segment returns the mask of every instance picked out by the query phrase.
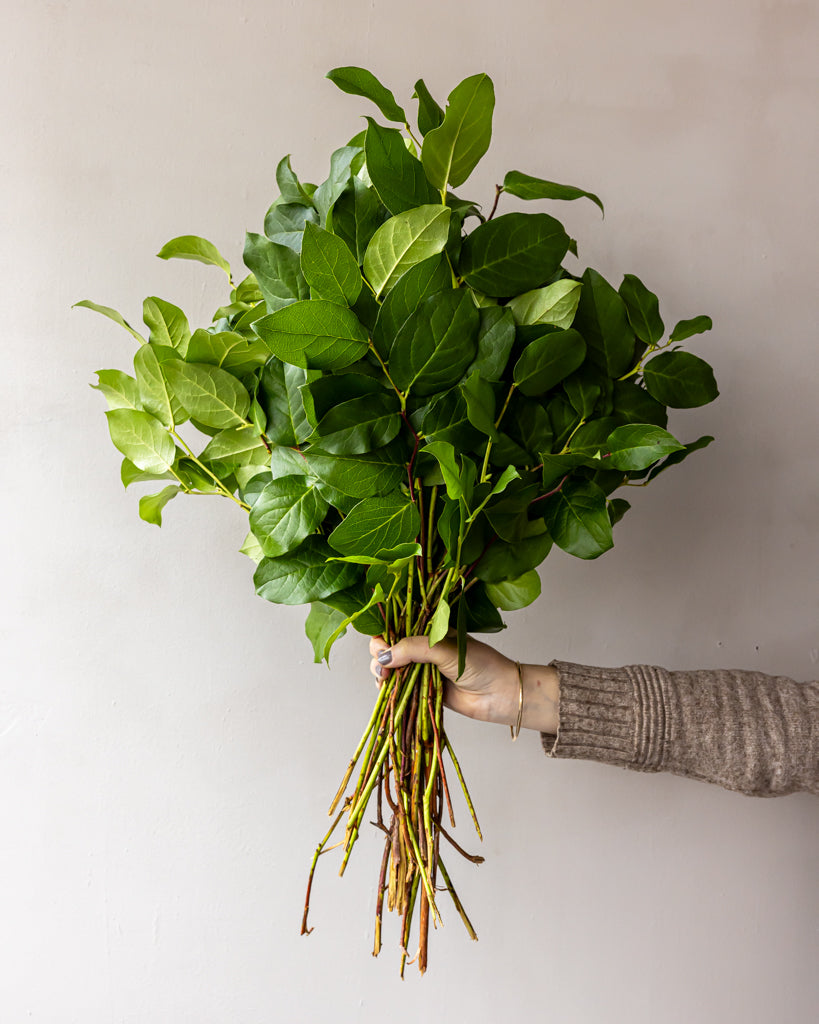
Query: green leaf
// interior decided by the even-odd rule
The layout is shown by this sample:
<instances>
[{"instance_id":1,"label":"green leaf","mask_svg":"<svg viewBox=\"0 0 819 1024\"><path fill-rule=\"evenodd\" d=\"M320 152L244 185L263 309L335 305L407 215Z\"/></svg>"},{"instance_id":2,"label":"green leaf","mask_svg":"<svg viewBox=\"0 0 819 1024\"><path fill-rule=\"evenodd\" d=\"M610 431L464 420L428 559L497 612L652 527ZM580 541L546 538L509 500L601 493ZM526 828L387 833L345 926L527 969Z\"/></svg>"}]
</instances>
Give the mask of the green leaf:
<instances>
[{"instance_id":1,"label":"green leaf","mask_svg":"<svg viewBox=\"0 0 819 1024\"><path fill-rule=\"evenodd\" d=\"M512 464L503 469L502 473L495 483L477 506L472 511L466 521L469 523L474 522L478 515L490 501L494 497L504 492L509 484L513 481L519 479L520 476L517 470Z\"/></svg>"},{"instance_id":2,"label":"green leaf","mask_svg":"<svg viewBox=\"0 0 819 1024\"><path fill-rule=\"evenodd\" d=\"M290 154L281 159L276 169L276 180L280 191L282 203L290 205L299 205L305 207L313 207L312 199L305 189L292 169L290 162Z\"/></svg>"},{"instance_id":3,"label":"green leaf","mask_svg":"<svg viewBox=\"0 0 819 1024\"><path fill-rule=\"evenodd\" d=\"M118 311L110 307L97 304L89 300L81 300L73 305L71 308L82 307L88 308L105 316L123 327L141 344L145 344L147 340L127 322Z\"/></svg>"},{"instance_id":4,"label":"green leaf","mask_svg":"<svg viewBox=\"0 0 819 1024\"><path fill-rule=\"evenodd\" d=\"M466 402L468 418L475 428L493 440L497 440L499 435L495 423L495 395L490 383L482 379L478 371L474 370L459 385L461 391Z\"/></svg>"},{"instance_id":5,"label":"green leaf","mask_svg":"<svg viewBox=\"0 0 819 1024\"><path fill-rule=\"evenodd\" d=\"M238 550L247 557L251 559L257 566L264 556L261 547L251 531L246 536L241 546Z\"/></svg>"},{"instance_id":6,"label":"green leaf","mask_svg":"<svg viewBox=\"0 0 819 1024\"><path fill-rule=\"evenodd\" d=\"M279 479L284 476L294 475L299 476L306 476L309 472L308 465L305 458L300 451L291 448L275 445L270 455L270 474L273 479Z\"/></svg>"},{"instance_id":7,"label":"green leaf","mask_svg":"<svg viewBox=\"0 0 819 1024\"><path fill-rule=\"evenodd\" d=\"M542 468L542 482L544 490L550 490L575 468L588 464L589 460L585 455L571 452L559 454L546 453L541 454Z\"/></svg>"},{"instance_id":8,"label":"green leaf","mask_svg":"<svg viewBox=\"0 0 819 1024\"><path fill-rule=\"evenodd\" d=\"M177 361L178 352L171 347L150 343L137 350L133 361L143 407L168 428L185 421L188 415L168 379L165 364L170 360Z\"/></svg>"},{"instance_id":9,"label":"green leaf","mask_svg":"<svg viewBox=\"0 0 819 1024\"><path fill-rule=\"evenodd\" d=\"M161 474L169 471L174 464L175 454L175 445L173 440L159 421L146 412L122 408L108 411L106 415L112 441L116 448L138 468L147 472Z\"/></svg>"},{"instance_id":10,"label":"green leaf","mask_svg":"<svg viewBox=\"0 0 819 1024\"><path fill-rule=\"evenodd\" d=\"M421 163L408 151L403 135L396 129L384 128L368 117L368 127L366 132L365 149L367 170L380 199L393 215L422 205L435 203L437 196L426 177Z\"/></svg>"},{"instance_id":11,"label":"green leaf","mask_svg":"<svg viewBox=\"0 0 819 1024\"><path fill-rule=\"evenodd\" d=\"M668 432L657 426L645 424L629 424L617 428L608 436L607 444L612 456L608 461L612 468L625 471L642 470L647 468L659 459L677 451L684 450L684 446Z\"/></svg>"},{"instance_id":12,"label":"green leaf","mask_svg":"<svg viewBox=\"0 0 819 1024\"><path fill-rule=\"evenodd\" d=\"M342 612L337 610L322 602L316 602L310 603L310 609L305 624L305 632L312 645L314 654L314 663L320 663L330 654L326 647L331 637L341 638L346 632L346 626L342 625L348 617Z\"/></svg>"},{"instance_id":13,"label":"green leaf","mask_svg":"<svg viewBox=\"0 0 819 1024\"><path fill-rule=\"evenodd\" d=\"M361 454L388 444L399 434L402 424L397 396L383 391L381 393L359 397L337 404L322 417L309 440L330 453Z\"/></svg>"},{"instance_id":14,"label":"green leaf","mask_svg":"<svg viewBox=\"0 0 819 1024\"><path fill-rule=\"evenodd\" d=\"M390 351L389 367L391 376L396 386L405 393L411 390L420 395L430 394L444 390L457 382L474 358L477 350L477 336L480 323L479 313L466 290L460 289L441 292L426 299L401 327Z\"/></svg>"},{"instance_id":15,"label":"green leaf","mask_svg":"<svg viewBox=\"0 0 819 1024\"><path fill-rule=\"evenodd\" d=\"M444 118L441 124L426 133L422 150L422 163L428 179L441 192L450 186L456 187L466 180L488 148L491 140L493 111L495 100L493 84L487 74L478 74L465 79L450 93Z\"/></svg>"},{"instance_id":16,"label":"green leaf","mask_svg":"<svg viewBox=\"0 0 819 1024\"><path fill-rule=\"evenodd\" d=\"M323 538L312 536L306 538L298 548L282 556L262 559L254 575L254 582L257 594L268 601L289 605L304 604L323 599L352 585L358 576L356 567L326 560L334 554Z\"/></svg>"},{"instance_id":17,"label":"green leaf","mask_svg":"<svg viewBox=\"0 0 819 1024\"><path fill-rule=\"evenodd\" d=\"M460 261L460 272L470 286L489 296L502 297L519 294L537 287L554 275L568 250L570 239L559 222L546 214L509 213L478 226L464 241Z\"/></svg>"},{"instance_id":18,"label":"green leaf","mask_svg":"<svg viewBox=\"0 0 819 1024\"><path fill-rule=\"evenodd\" d=\"M613 526L622 519L631 506L629 502L623 499L616 498L608 501L608 513L610 521Z\"/></svg>"},{"instance_id":19,"label":"green leaf","mask_svg":"<svg viewBox=\"0 0 819 1024\"><path fill-rule=\"evenodd\" d=\"M224 271L229 279L231 275L230 265L219 252L215 245L207 240L196 235L185 235L176 237L165 243L157 255L161 258L166 260L172 258L194 260L203 264L216 266Z\"/></svg>"},{"instance_id":20,"label":"green leaf","mask_svg":"<svg viewBox=\"0 0 819 1024\"><path fill-rule=\"evenodd\" d=\"M541 593L541 580L536 570L533 569L516 578L493 584L487 584L486 589L487 594L492 603L504 611L510 611L519 609L527 606L534 602Z\"/></svg>"},{"instance_id":21,"label":"green leaf","mask_svg":"<svg viewBox=\"0 0 819 1024\"><path fill-rule=\"evenodd\" d=\"M306 223L318 224L318 212L311 206L300 205L296 203L284 203L277 201L268 210L265 217L264 228L265 236L272 242L283 246L297 253L301 252Z\"/></svg>"},{"instance_id":22,"label":"green leaf","mask_svg":"<svg viewBox=\"0 0 819 1024\"><path fill-rule=\"evenodd\" d=\"M513 378L520 391L525 395L530 396L544 394L577 369L583 363L586 353L586 346L580 334L574 329L559 331L553 331L531 341L524 349L514 368Z\"/></svg>"},{"instance_id":23,"label":"green leaf","mask_svg":"<svg viewBox=\"0 0 819 1024\"><path fill-rule=\"evenodd\" d=\"M368 618L368 614L372 608L385 601L385 595L381 585L377 583L368 601L362 606L351 612L334 630L326 639L323 654L329 666L329 657L330 651L335 641L343 635L349 625L354 625L361 618Z\"/></svg>"},{"instance_id":24,"label":"green leaf","mask_svg":"<svg viewBox=\"0 0 819 1024\"><path fill-rule=\"evenodd\" d=\"M464 489L461 474L461 468L456 457L455 448L449 443L445 441L434 441L425 445L419 451L431 455L436 459L444 479L448 497L452 499L458 499L464 496Z\"/></svg>"},{"instance_id":25,"label":"green leaf","mask_svg":"<svg viewBox=\"0 0 819 1024\"><path fill-rule=\"evenodd\" d=\"M248 340L238 333L229 331L214 333L199 328L192 334L186 355L186 362L203 363L220 367L236 376L244 376L265 363L270 356L269 350L259 341L255 339Z\"/></svg>"},{"instance_id":26,"label":"green leaf","mask_svg":"<svg viewBox=\"0 0 819 1024\"><path fill-rule=\"evenodd\" d=\"M494 306L480 310L480 327L478 337L478 352L471 368L479 373L484 380L499 381L503 379L504 373L515 338L515 327L512 312L506 307Z\"/></svg>"},{"instance_id":27,"label":"green leaf","mask_svg":"<svg viewBox=\"0 0 819 1024\"><path fill-rule=\"evenodd\" d=\"M712 320L709 316L701 315L691 319L679 321L672 331L670 337L670 342L679 342L696 335L711 330L713 325Z\"/></svg>"},{"instance_id":28,"label":"green leaf","mask_svg":"<svg viewBox=\"0 0 819 1024\"><path fill-rule=\"evenodd\" d=\"M444 111L437 102L433 99L422 78L415 83L413 98L418 99L418 128L423 137L430 131L440 126L444 118Z\"/></svg>"},{"instance_id":29,"label":"green leaf","mask_svg":"<svg viewBox=\"0 0 819 1024\"><path fill-rule=\"evenodd\" d=\"M450 607L448 603L444 598L440 598L429 625L429 646L432 647L446 637L449 628L450 616Z\"/></svg>"},{"instance_id":30,"label":"green leaf","mask_svg":"<svg viewBox=\"0 0 819 1024\"><path fill-rule=\"evenodd\" d=\"M146 472L138 468L127 458L123 458L121 465L120 475L123 486L127 489L131 484L139 482L159 482L165 480L174 480L176 478L172 472L154 473L156 472Z\"/></svg>"},{"instance_id":31,"label":"green leaf","mask_svg":"<svg viewBox=\"0 0 819 1024\"><path fill-rule=\"evenodd\" d=\"M641 386L631 380L615 381L612 394L613 398L613 411L617 419L623 422L640 423L650 423L664 428L669 420L666 407L654 398Z\"/></svg>"},{"instance_id":32,"label":"green leaf","mask_svg":"<svg viewBox=\"0 0 819 1024\"><path fill-rule=\"evenodd\" d=\"M161 527L162 523L162 512L166 504L180 492L181 488L177 485L169 485L157 494L142 496L139 501L139 517L145 521Z\"/></svg>"},{"instance_id":33,"label":"green leaf","mask_svg":"<svg viewBox=\"0 0 819 1024\"><path fill-rule=\"evenodd\" d=\"M158 345L167 346L178 350L178 354L184 358L191 335L187 319L183 311L173 304L157 297L147 297L143 303L143 319L150 332L148 340Z\"/></svg>"},{"instance_id":34,"label":"green leaf","mask_svg":"<svg viewBox=\"0 0 819 1024\"><path fill-rule=\"evenodd\" d=\"M429 442L444 441L449 443L459 450L470 450L477 447L481 442L481 435L468 419L466 402L460 389L455 388L435 398L429 406L424 407L420 421L423 435Z\"/></svg>"},{"instance_id":35,"label":"green leaf","mask_svg":"<svg viewBox=\"0 0 819 1024\"><path fill-rule=\"evenodd\" d=\"M631 274L625 274L618 292L625 303L629 323L640 340L649 345L655 345L662 339L665 329L659 310L659 301L657 296L647 288L639 278Z\"/></svg>"},{"instance_id":36,"label":"green leaf","mask_svg":"<svg viewBox=\"0 0 819 1024\"><path fill-rule=\"evenodd\" d=\"M324 299L343 306L352 306L357 300L363 285L362 277L357 263L345 242L328 231L308 222L305 227L304 240L301 255L301 269L308 284L313 298Z\"/></svg>"},{"instance_id":37,"label":"green leaf","mask_svg":"<svg viewBox=\"0 0 819 1024\"><path fill-rule=\"evenodd\" d=\"M346 590L334 593L325 599L325 603L351 617L356 613L357 617L350 620L355 630L365 635L371 636L382 631L384 627L383 618L378 609L370 607L365 611L363 606L368 605L371 595L371 589L361 581Z\"/></svg>"},{"instance_id":38,"label":"green leaf","mask_svg":"<svg viewBox=\"0 0 819 1024\"><path fill-rule=\"evenodd\" d=\"M328 506L326 502L303 476L286 476L268 483L252 506L250 513L250 525L266 556L271 557L283 555L297 547L307 536L314 532L325 516Z\"/></svg>"},{"instance_id":39,"label":"green leaf","mask_svg":"<svg viewBox=\"0 0 819 1024\"><path fill-rule=\"evenodd\" d=\"M574 325L586 340L591 361L612 377L622 376L630 369L634 357L635 337L628 321L626 306L618 292L595 270L588 268L583 275L583 287Z\"/></svg>"},{"instance_id":40,"label":"green leaf","mask_svg":"<svg viewBox=\"0 0 819 1024\"><path fill-rule=\"evenodd\" d=\"M406 455L403 448L396 449L389 445L362 455L334 454L327 453L314 446L304 453L309 471L326 484L345 495L360 499L365 497L387 493L397 488L406 476Z\"/></svg>"},{"instance_id":41,"label":"green leaf","mask_svg":"<svg viewBox=\"0 0 819 1024\"><path fill-rule=\"evenodd\" d=\"M509 171L505 176L503 186L505 191L523 200L536 200L540 199L559 200L574 200L584 197L588 198L598 206L603 214L605 209L599 197L592 193L573 186L563 185L536 177L531 176L519 171Z\"/></svg>"},{"instance_id":42,"label":"green leaf","mask_svg":"<svg viewBox=\"0 0 819 1024\"><path fill-rule=\"evenodd\" d=\"M586 419L590 417L601 394L601 383L591 368L582 367L563 381L562 386L573 408L581 418Z\"/></svg>"},{"instance_id":43,"label":"green leaf","mask_svg":"<svg viewBox=\"0 0 819 1024\"><path fill-rule=\"evenodd\" d=\"M450 210L442 205L425 205L402 213L389 219L376 230L368 246L364 258L364 273L378 296L412 266L442 251L448 239Z\"/></svg>"},{"instance_id":44,"label":"green leaf","mask_svg":"<svg viewBox=\"0 0 819 1024\"><path fill-rule=\"evenodd\" d=\"M315 427L319 420L336 407L353 399L385 394L385 389L381 380L370 374L351 371L341 373L320 375L309 382L304 390L307 392L308 402L312 408L312 421ZM389 394L394 397L394 392L390 389ZM362 363L362 368L368 365Z\"/></svg>"},{"instance_id":45,"label":"green leaf","mask_svg":"<svg viewBox=\"0 0 819 1024\"><path fill-rule=\"evenodd\" d=\"M327 228L346 243L358 264L362 263L368 245L386 213L374 189L368 187L357 175L352 182L352 187L345 190L336 202L327 221Z\"/></svg>"},{"instance_id":46,"label":"green leaf","mask_svg":"<svg viewBox=\"0 0 819 1024\"><path fill-rule=\"evenodd\" d=\"M388 360L395 337L408 319L426 298L451 287L451 272L444 254L438 254L416 264L399 277L384 299L379 309L372 336L373 344L383 359Z\"/></svg>"},{"instance_id":47,"label":"green leaf","mask_svg":"<svg viewBox=\"0 0 819 1024\"><path fill-rule=\"evenodd\" d=\"M613 546L612 529L607 510L605 495L596 485L588 481L577 482L567 481L562 489L549 497L542 503L545 523L556 544L568 553L584 559L594 559Z\"/></svg>"},{"instance_id":48,"label":"green leaf","mask_svg":"<svg viewBox=\"0 0 819 1024\"><path fill-rule=\"evenodd\" d=\"M300 367L334 371L341 369L359 360L366 353L368 346L368 333L349 308L324 300L299 301L254 322L253 329L273 354L284 361Z\"/></svg>"},{"instance_id":49,"label":"green leaf","mask_svg":"<svg viewBox=\"0 0 819 1024\"><path fill-rule=\"evenodd\" d=\"M682 450L674 452L667 457L661 464L652 468L648 474L648 480L652 480L666 469L683 461L692 453L703 449L707 447L714 441L714 437L709 435L704 435L693 442L684 446Z\"/></svg>"},{"instance_id":50,"label":"green leaf","mask_svg":"<svg viewBox=\"0 0 819 1024\"><path fill-rule=\"evenodd\" d=\"M228 428L217 433L210 441L200 455L200 459L206 462L220 462L232 465L262 465L269 461L269 454L265 448L261 438L254 430L246 428Z\"/></svg>"},{"instance_id":51,"label":"green leaf","mask_svg":"<svg viewBox=\"0 0 819 1024\"><path fill-rule=\"evenodd\" d=\"M302 386L319 375L319 371L305 370L271 357L263 369L260 381L260 388L268 421L266 431L268 438L275 445L294 446L306 440L313 428L308 418ZM306 396L309 404L309 392Z\"/></svg>"},{"instance_id":52,"label":"green leaf","mask_svg":"<svg viewBox=\"0 0 819 1024\"><path fill-rule=\"evenodd\" d=\"M506 306L511 310L517 325L551 324L563 329L569 328L573 322L580 298L581 283L570 279L561 279L548 286L521 294L512 299Z\"/></svg>"},{"instance_id":53,"label":"green leaf","mask_svg":"<svg viewBox=\"0 0 819 1024\"><path fill-rule=\"evenodd\" d=\"M512 543L497 540L487 548L477 563L474 575L488 583L499 583L507 579L517 578L540 565L547 556L552 545L552 540L542 520L537 520L528 524L527 534L521 539Z\"/></svg>"},{"instance_id":54,"label":"green leaf","mask_svg":"<svg viewBox=\"0 0 819 1024\"><path fill-rule=\"evenodd\" d=\"M345 93L361 96L372 101L386 118L391 121L406 124L407 118L402 108L398 105L392 92L386 87L369 71L359 67L349 66L336 68L327 73L326 77Z\"/></svg>"},{"instance_id":55,"label":"green leaf","mask_svg":"<svg viewBox=\"0 0 819 1024\"><path fill-rule=\"evenodd\" d=\"M100 390L106 399L110 410L122 408L138 410L142 409L137 380L122 371L114 369L97 370L98 384L90 384L93 389Z\"/></svg>"},{"instance_id":56,"label":"green leaf","mask_svg":"<svg viewBox=\"0 0 819 1024\"><path fill-rule=\"evenodd\" d=\"M244 422L250 407L250 395L233 375L219 368L205 364L186 363L179 360L169 359L163 365L163 370L176 396L193 420L218 430L240 425Z\"/></svg>"},{"instance_id":57,"label":"green leaf","mask_svg":"<svg viewBox=\"0 0 819 1024\"><path fill-rule=\"evenodd\" d=\"M670 351L655 356L643 366L643 379L649 394L663 404L673 408L690 408L704 405L714 400L719 394L712 368L708 363L698 357L686 352Z\"/></svg>"},{"instance_id":58,"label":"green leaf","mask_svg":"<svg viewBox=\"0 0 819 1024\"><path fill-rule=\"evenodd\" d=\"M353 160L361 151L359 147L346 146L334 151L331 156L329 177L315 191L312 198L319 215L319 224L324 226L331 210L350 182L352 174L351 169L351 164Z\"/></svg>"},{"instance_id":59,"label":"green leaf","mask_svg":"<svg viewBox=\"0 0 819 1024\"><path fill-rule=\"evenodd\" d=\"M249 270L253 271L269 312L279 310L292 303L309 297L309 289L301 271L299 254L292 249L269 240L262 235L247 232L244 250L244 260Z\"/></svg>"},{"instance_id":60,"label":"green leaf","mask_svg":"<svg viewBox=\"0 0 819 1024\"><path fill-rule=\"evenodd\" d=\"M342 522L333 530L328 539L329 545L343 555L375 555L386 549L392 549L415 540L420 530L420 517L416 506L401 493L365 498L353 507Z\"/></svg>"}]
</instances>

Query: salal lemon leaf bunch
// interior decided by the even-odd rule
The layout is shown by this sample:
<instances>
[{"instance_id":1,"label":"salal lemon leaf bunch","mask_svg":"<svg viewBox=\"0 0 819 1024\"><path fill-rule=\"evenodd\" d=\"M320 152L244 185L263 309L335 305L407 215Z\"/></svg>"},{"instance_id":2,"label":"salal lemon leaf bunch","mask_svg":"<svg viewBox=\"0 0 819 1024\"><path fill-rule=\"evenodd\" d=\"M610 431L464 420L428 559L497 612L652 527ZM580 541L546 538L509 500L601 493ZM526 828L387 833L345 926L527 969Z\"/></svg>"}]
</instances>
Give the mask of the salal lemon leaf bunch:
<instances>
[{"instance_id":1,"label":"salal lemon leaf bunch","mask_svg":"<svg viewBox=\"0 0 819 1024\"><path fill-rule=\"evenodd\" d=\"M249 272L238 284L215 245L197 236L174 237L158 254L216 266L228 276L230 295L206 326L192 328L180 307L158 297L144 299L142 334L110 307L81 302L122 325L137 343L132 373L114 368L98 371L112 442L122 455L121 482L162 485L139 500L140 517L160 526L164 508L179 494L222 495L249 515L249 531L241 550L256 562L255 591L269 602L308 605L306 631L319 662L348 627L392 641L405 634L427 634L432 645L454 630L462 667L467 634L502 630L504 613L530 604L540 593L539 567L553 547L592 560L613 547L613 526L630 508L621 488L645 485L713 439L680 440L667 430L668 409L702 406L718 396L711 366L679 344L711 328L707 315L681 321L667 334L656 295L632 273L616 287L591 267L578 274L563 265L577 244L543 203L585 200L604 208L596 194L512 169L497 188L491 212L459 192L490 144L494 99L493 81L479 73L456 85L443 108L420 79L414 87L414 125L391 91L366 70L346 66L327 75L341 90L374 103L364 129L331 155L328 179L317 185L301 181L286 155L275 170L280 193L266 213L262 232L247 234L243 259ZM384 841L376 899L374 953L380 950L384 905L396 914L402 973L409 954L426 970L429 930L453 910L476 938L447 866L456 853L478 863L451 835L458 804L479 827L461 768L448 738L442 711L443 681L434 666L416 665L393 672L380 688L375 706L330 808L333 824L312 858L302 929L306 933L310 888L318 859L326 849L339 847L342 873L365 823L373 820ZM533 212L499 212L503 192L536 206Z\"/></svg>"}]
</instances>

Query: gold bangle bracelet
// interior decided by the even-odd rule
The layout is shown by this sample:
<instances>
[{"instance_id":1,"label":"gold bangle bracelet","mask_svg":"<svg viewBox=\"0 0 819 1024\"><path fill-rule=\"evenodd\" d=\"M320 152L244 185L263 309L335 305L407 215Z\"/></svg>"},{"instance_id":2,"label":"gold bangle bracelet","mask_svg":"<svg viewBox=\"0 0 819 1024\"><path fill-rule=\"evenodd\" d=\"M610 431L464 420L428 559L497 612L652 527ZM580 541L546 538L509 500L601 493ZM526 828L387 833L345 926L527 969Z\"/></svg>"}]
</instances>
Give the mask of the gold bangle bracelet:
<instances>
[{"instance_id":1,"label":"gold bangle bracelet","mask_svg":"<svg viewBox=\"0 0 819 1024\"><path fill-rule=\"evenodd\" d=\"M516 660L515 664L517 669L519 686L519 698L517 718L514 726L510 725L510 729L511 737L513 742L518 738L522 725L524 694L522 668L520 663Z\"/></svg>"}]
</instances>

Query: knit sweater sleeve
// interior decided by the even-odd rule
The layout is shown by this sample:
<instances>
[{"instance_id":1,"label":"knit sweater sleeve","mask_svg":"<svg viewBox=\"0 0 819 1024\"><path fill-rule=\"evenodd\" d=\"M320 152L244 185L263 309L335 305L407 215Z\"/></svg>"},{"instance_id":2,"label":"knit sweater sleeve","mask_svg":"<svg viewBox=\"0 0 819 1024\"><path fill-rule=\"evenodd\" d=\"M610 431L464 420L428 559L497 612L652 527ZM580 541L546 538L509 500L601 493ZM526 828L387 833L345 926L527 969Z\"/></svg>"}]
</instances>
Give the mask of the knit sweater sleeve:
<instances>
[{"instance_id":1,"label":"knit sweater sleeve","mask_svg":"<svg viewBox=\"0 0 819 1024\"><path fill-rule=\"evenodd\" d=\"M555 661L560 679L558 727L556 735L542 734L544 750L551 757L592 759L639 771L667 771L755 796L775 796L805 791L819 795L819 682L799 683L784 677L772 677L759 672L727 670L678 672L647 666L602 669Z\"/></svg>"}]
</instances>

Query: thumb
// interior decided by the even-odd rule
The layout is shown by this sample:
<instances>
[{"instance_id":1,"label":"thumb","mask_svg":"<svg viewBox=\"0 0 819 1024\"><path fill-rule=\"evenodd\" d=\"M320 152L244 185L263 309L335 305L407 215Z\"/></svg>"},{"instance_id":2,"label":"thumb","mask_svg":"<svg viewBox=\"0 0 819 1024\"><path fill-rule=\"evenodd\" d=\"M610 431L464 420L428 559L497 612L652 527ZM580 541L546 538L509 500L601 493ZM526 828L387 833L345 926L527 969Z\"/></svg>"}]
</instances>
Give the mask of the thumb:
<instances>
[{"instance_id":1,"label":"thumb","mask_svg":"<svg viewBox=\"0 0 819 1024\"><path fill-rule=\"evenodd\" d=\"M411 636L403 638L391 647L383 649L377 659L379 663L390 668L399 668L412 663L434 663L441 671L443 675L448 676L457 669L457 647L452 641L444 640L430 647L428 636Z\"/></svg>"}]
</instances>

